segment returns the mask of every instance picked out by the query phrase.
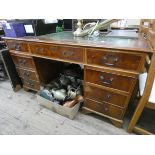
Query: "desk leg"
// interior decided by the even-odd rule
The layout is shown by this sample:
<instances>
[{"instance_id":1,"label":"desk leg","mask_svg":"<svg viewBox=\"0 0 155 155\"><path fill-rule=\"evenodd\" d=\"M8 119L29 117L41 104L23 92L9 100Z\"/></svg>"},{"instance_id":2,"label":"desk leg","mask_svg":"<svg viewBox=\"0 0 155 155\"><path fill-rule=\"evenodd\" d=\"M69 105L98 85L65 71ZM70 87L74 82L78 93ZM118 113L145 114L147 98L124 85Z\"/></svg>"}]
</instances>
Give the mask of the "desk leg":
<instances>
[{"instance_id":1,"label":"desk leg","mask_svg":"<svg viewBox=\"0 0 155 155\"><path fill-rule=\"evenodd\" d=\"M23 87L24 91L28 91L27 92L31 89L29 89L25 87Z\"/></svg>"},{"instance_id":2,"label":"desk leg","mask_svg":"<svg viewBox=\"0 0 155 155\"><path fill-rule=\"evenodd\" d=\"M15 92L19 91L22 87L20 86L22 85L17 85L15 86L17 87L13 88Z\"/></svg>"},{"instance_id":3,"label":"desk leg","mask_svg":"<svg viewBox=\"0 0 155 155\"><path fill-rule=\"evenodd\" d=\"M92 113L92 112L86 109L82 108L82 113L84 114L88 114Z\"/></svg>"},{"instance_id":4,"label":"desk leg","mask_svg":"<svg viewBox=\"0 0 155 155\"><path fill-rule=\"evenodd\" d=\"M122 128L123 122L123 121L118 122L120 121L116 121L111 119L109 120L113 123L112 124L119 128Z\"/></svg>"}]
</instances>

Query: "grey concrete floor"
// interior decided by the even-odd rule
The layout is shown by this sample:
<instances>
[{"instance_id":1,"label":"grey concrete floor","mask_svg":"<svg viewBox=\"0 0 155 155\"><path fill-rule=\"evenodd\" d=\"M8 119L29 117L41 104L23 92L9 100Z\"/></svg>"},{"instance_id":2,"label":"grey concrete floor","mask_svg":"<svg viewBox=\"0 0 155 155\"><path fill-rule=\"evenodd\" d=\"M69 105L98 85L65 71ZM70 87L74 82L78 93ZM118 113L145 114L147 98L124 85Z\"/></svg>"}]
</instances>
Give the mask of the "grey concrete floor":
<instances>
[{"instance_id":1,"label":"grey concrete floor","mask_svg":"<svg viewBox=\"0 0 155 155\"><path fill-rule=\"evenodd\" d=\"M127 120L123 128L118 128L111 124L111 123L108 119L94 115L86 115L79 112L75 119L71 120L40 106L37 104L36 93L32 92L26 92L22 89L17 92L13 92L11 85L9 81L0 82L0 134L5 135L46 135L44 134L56 135L60 134L61 135L124 135L128 134L126 130L127 124Z\"/></svg>"}]
</instances>

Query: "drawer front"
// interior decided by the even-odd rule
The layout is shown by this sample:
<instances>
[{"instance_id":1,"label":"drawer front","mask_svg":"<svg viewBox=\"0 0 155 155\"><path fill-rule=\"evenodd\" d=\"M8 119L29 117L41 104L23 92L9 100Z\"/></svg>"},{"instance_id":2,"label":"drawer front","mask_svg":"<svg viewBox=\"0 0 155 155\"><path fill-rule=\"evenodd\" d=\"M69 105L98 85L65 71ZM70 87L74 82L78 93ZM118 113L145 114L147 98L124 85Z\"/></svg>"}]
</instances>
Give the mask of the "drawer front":
<instances>
[{"instance_id":1,"label":"drawer front","mask_svg":"<svg viewBox=\"0 0 155 155\"><path fill-rule=\"evenodd\" d=\"M73 47L65 47L61 46L59 47L60 59L69 60L77 62L83 62L83 56L84 52L83 54L83 48Z\"/></svg>"},{"instance_id":2,"label":"drawer front","mask_svg":"<svg viewBox=\"0 0 155 155\"><path fill-rule=\"evenodd\" d=\"M116 75L118 74L104 72L98 71L87 69L86 68L86 73L85 80L88 82L96 84L103 86L120 90L127 92L130 92L133 87L134 83L135 83L135 79L131 77L121 76L123 75Z\"/></svg>"},{"instance_id":3,"label":"drawer front","mask_svg":"<svg viewBox=\"0 0 155 155\"><path fill-rule=\"evenodd\" d=\"M123 95L116 93L115 93L111 91L99 88L92 86L91 86L88 84L86 84L85 89L85 97L99 102L103 102L102 103L106 102L119 106L123 108L125 108L128 102L128 96Z\"/></svg>"},{"instance_id":4,"label":"drawer front","mask_svg":"<svg viewBox=\"0 0 155 155\"><path fill-rule=\"evenodd\" d=\"M58 47L53 45L43 44L38 43L40 44L37 43L31 43L29 44L31 52L32 53L38 55L51 57L55 58L59 58L59 54L60 55L58 51Z\"/></svg>"},{"instance_id":5,"label":"drawer front","mask_svg":"<svg viewBox=\"0 0 155 155\"><path fill-rule=\"evenodd\" d=\"M36 91L40 90L40 83L35 81L23 79L22 77L23 85L23 87L30 88L28 89L36 90Z\"/></svg>"},{"instance_id":6,"label":"drawer front","mask_svg":"<svg viewBox=\"0 0 155 155\"><path fill-rule=\"evenodd\" d=\"M29 52L27 43L26 42L18 41L7 41L7 43L9 50L13 50L25 52Z\"/></svg>"},{"instance_id":7,"label":"drawer front","mask_svg":"<svg viewBox=\"0 0 155 155\"><path fill-rule=\"evenodd\" d=\"M39 81L39 79L35 71L31 71L18 68L17 69L19 76L25 79L30 80Z\"/></svg>"},{"instance_id":8,"label":"drawer front","mask_svg":"<svg viewBox=\"0 0 155 155\"><path fill-rule=\"evenodd\" d=\"M142 67L142 64L144 60L145 55L127 53L123 53L116 51L111 52L109 51L103 50L99 50L87 49L87 62L88 64L92 64L101 66L112 67L117 68L130 70L135 71L140 71Z\"/></svg>"},{"instance_id":9,"label":"drawer front","mask_svg":"<svg viewBox=\"0 0 155 155\"><path fill-rule=\"evenodd\" d=\"M84 106L85 107L87 108L103 114L114 118L122 120L121 119L123 118L124 110L120 108L114 106L106 103L101 103L97 102L87 99L85 99Z\"/></svg>"},{"instance_id":10,"label":"drawer front","mask_svg":"<svg viewBox=\"0 0 155 155\"><path fill-rule=\"evenodd\" d=\"M19 67L28 68L35 69L35 66L32 58L30 57L24 57L12 55L11 56L16 66Z\"/></svg>"}]
</instances>

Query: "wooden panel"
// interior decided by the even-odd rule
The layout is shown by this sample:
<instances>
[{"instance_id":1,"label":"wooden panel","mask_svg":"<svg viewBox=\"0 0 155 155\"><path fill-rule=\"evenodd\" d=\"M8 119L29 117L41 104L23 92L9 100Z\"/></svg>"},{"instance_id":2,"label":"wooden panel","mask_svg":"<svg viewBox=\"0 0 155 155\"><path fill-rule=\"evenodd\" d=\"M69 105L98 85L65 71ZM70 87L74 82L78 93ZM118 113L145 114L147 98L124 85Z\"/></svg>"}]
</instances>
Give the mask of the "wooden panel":
<instances>
[{"instance_id":1,"label":"wooden panel","mask_svg":"<svg viewBox=\"0 0 155 155\"><path fill-rule=\"evenodd\" d=\"M62 71L63 67L63 63L62 63L58 61L54 61L46 59L38 58L34 58L35 66L36 64L37 74L38 72L40 82L44 84L48 84L52 80L58 77L59 75Z\"/></svg>"},{"instance_id":2,"label":"wooden panel","mask_svg":"<svg viewBox=\"0 0 155 155\"><path fill-rule=\"evenodd\" d=\"M7 43L9 50L13 50L25 52L29 52L27 43L23 41L7 41Z\"/></svg>"},{"instance_id":3,"label":"wooden panel","mask_svg":"<svg viewBox=\"0 0 155 155\"><path fill-rule=\"evenodd\" d=\"M89 69L86 69L85 78L86 81L92 83L97 84L99 85L108 87L120 90L127 92L130 92L133 87L134 83L135 83L135 79L132 77L128 77L120 75L119 75L112 73L108 73L103 71L101 72L102 71L97 71Z\"/></svg>"},{"instance_id":4,"label":"wooden panel","mask_svg":"<svg viewBox=\"0 0 155 155\"><path fill-rule=\"evenodd\" d=\"M30 41L37 42L41 42L55 44L62 46L62 45L71 46L78 46L99 48L120 49L130 50L131 53L137 51L140 53L146 52L148 53L152 53L145 39L144 39L139 35L137 39L133 39L129 38L130 39L118 38L106 37L101 36L92 38L86 37L87 38L79 37L74 37L73 33L72 31L68 32L64 31L65 32L57 33L53 33L38 37L37 37L38 39L32 36L33 37L18 38L19 41L20 40ZM4 37L5 40L10 39L18 40L17 39L17 38L14 38ZM117 33L118 34L123 30L118 30ZM129 35L130 37L130 33L128 30Z\"/></svg>"},{"instance_id":5,"label":"wooden panel","mask_svg":"<svg viewBox=\"0 0 155 155\"><path fill-rule=\"evenodd\" d=\"M35 65L33 61L32 57L28 57L13 55L11 55L14 62L17 67L29 68L34 69L35 69Z\"/></svg>"},{"instance_id":6,"label":"wooden panel","mask_svg":"<svg viewBox=\"0 0 155 155\"><path fill-rule=\"evenodd\" d=\"M77 62L83 62L83 48L76 47L64 46L59 46L50 44L34 43L29 43L30 47L31 53L38 55L45 56L58 59L69 60Z\"/></svg>"},{"instance_id":7,"label":"wooden panel","mask_svg":"<svg viewBox=\"0 0 155 155\"><path fill-rule=\"evenodd\" d=\"M128 96L123 95L116 93L112 92L112 91L99 88L92 86L88 84L86 84L85 87L85 97L88 98L89 98L96 101L100 102L104 103L102 102L107 102L121 107L125 108L128 102Z\"/></svg>"},{"instance_id":8,"label":"wooden panel","mask_svg":"<svg viewBox=\"0 0 155 155\"><path fill-rule=\"evenodd\" d=\"M29 89L36 90L36 91L40 90L40 83L35 81L23 79L22 77L23 85L23 87L25 87Z\"/></svg>"},{"instance_id":9,"label":"wooden panel","mask_svg":"<svg viewBox=\"0 0 155 155\"><path fill-rule=\"evenodd\" d=\"M83 57L84 53L84 49L83 48L75 47L59 46L60 58L60 59L69 60L77 62L83 62L84 58Z\"/></svg>"},{"instance_id":10,"label":"wooden panel","mask_svg":"<svg viewBox=\"0 0 155 155\"><path fill-rule=\"evenodd\" d=\"M124 53L119 51L111 50L103 50L87 49L87 62L88 64L92 64L102 66L117 68L130 70L133 71L141 71L141 70L143 66L141 65L145 62L144 61L145 54L138 54Z\"/></svg>"},{"instance_id":11,"label":"wooden panel","mask_svg":"<svg viewBox=\"0 0 155 155\"><path fill-rule=\"evenodd\" d=\"M38 55L50 57L55 58L59 58L60 55L58 51L58 47L54 45L49 44L35 43L31 43L29 44L30 46L31 53Z\"/></svg>"},{"instance_id":12,"label":"wooden panel","mask_svg":"<svg viewBox=\"0 0 155 155\"><path fill-rule=\"evenodd\" d=\"M124 112L124 110L122 109L109 104L105 103L96 102L88 99L85 99L84 106L84 107L88 107L87 108L91 109L100 113L102 113L109 116L113 117L117 119L122 119Z\"/></svg>"},{"instance_id":13,"label":"wooden panel","mask_svg":"<svg viewBox=\"0 0 155 155\"><path fill-rule=\"evenodd\" d=\"M34 71L27 70L18 68L17 69L19 76L25 79L30 80L39 81L39 79L37 73Z\"/></svg>"}]
</instances>

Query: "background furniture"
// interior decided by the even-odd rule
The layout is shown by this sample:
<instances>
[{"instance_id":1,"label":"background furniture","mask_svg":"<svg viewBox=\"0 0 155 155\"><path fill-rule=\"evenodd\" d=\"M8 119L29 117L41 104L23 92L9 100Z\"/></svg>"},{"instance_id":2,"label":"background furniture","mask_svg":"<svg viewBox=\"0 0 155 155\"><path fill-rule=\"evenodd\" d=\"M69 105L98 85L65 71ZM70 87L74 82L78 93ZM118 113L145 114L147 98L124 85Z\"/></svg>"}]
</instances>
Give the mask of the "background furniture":
<instances>
[{"instance_id":1,"label":"background furniture","mask_svg":"<svg viewBox=\"0 0 155 155\"><path fill-rule=\"evenodd\" d=\"M9 77L12 87L14 91L17 91L22 88L22 83L20 78L19 77L14 64L9 52L7 49L4 49L0 51L0 55L4 65L5 69L7 73L8 78Z\"/></svg>"},{"instance_id":2,"label":"background furniture","mask_svg":"<svg viewBox=\"0 0 155 155\"><path fill-rule=\"evenodd\" d=\"M19 75L23 82L23 87L27 89L34 90L39 90L41 84L48 82L49 76L53 76L58 74L61 69L61 64L57 66L57 63L64 62L79 64L84 66L84 99L83 110L94 113L109 118L117 127L121 127L123 123L123 119L129 103L131 97L132 97L139 73L143 72L146 54L152 52L147 43L143 38L139 35L137 39L131 39L117 38L102 36L97 37L93 38L82 38L73 36L72 32L61 32L55 34L55 33L42 36L35 39L33 38L5 38L7 44L10 51L11 56L13 60ZM51 62L54 66L49 65L45 65L47 60Z\"/></svg>"},{"instance_id":3,"label":"background furniture","mask_svg":"<svg viewBox=\"0 0 155 155\"><path fill-rule=\"evenodd\" d=\"M2 60L1 55L0 56L0 81L8 79L7 78L7 76L5 68ZM4 39L3 41L0 35L0 52L1 54L1 50L5 48L6 48L6 43L5 45Z\"/></svg>"},{"instance_id":4,"label":"background furniture","mask_svg":"<svg viewBox=\"0 0 155 155\"><path fill-rule=\"evenodd\" d=\"M3 61L1 59L1 55L0 57L0 81L2 81L6 79L7 77L7 76L4 66Z\"/></svg>"},{"instance_id":5,"label":"background furniture","mask_svg":"<svg viewBox=\"0 0 155 155\"><path fill-rule=\"evenodd\" d=\"M72 29L72 19L53 20L48 21L47 19L13 19L11 19L11 20L7 20L2 22L3 28L3 29L5 32L5 33L3 32L6 37L14 37L31 36L38 36L47 34L51 33L56 32L56 27L58 26L62 27L63 24L64 30L65 31L71 31ZM0 34L2 33L0 30ZM10 27L10 29L7 28ZM0 29L2 29L1 27Z\"/></svg>"},{"instance_id":6,"label":"background furniture","mask_svg":"<svg viewBox=\"0 0 155 155\"><path fill-rule=\"evenodd\" d=\"M144 36L148 34L148 31L151 25L151 19L142 19L140 23L139 32Z\"/></svg>"},{"instance_id":7,"label":"background furniture","mask_svg":"<svg viewBox=\"0 0 155 155\"><path fill-rule=\"evenodd\" d=\"M155 20L142 20L142 24L140 30L140 32L144 34L147 40L150 44L152 48L152 54L148 56L152 57L151 58L150 62L147 58L147 63L149 63L147 66L148 70L148 74L146 73L142 74L140 77L140 95L143 97L141 97L137 107L133 115L128 128L128 132L130 132L134 131L141 134L153 134L148 131L137 126L136 125L145 107L146 108L147 108L155 110L155 85L154 81L155 77L155 40ZM143 26L144 22L145 22L147 21L149 26L147 28Z\"/></svg>"}]
</instances>

